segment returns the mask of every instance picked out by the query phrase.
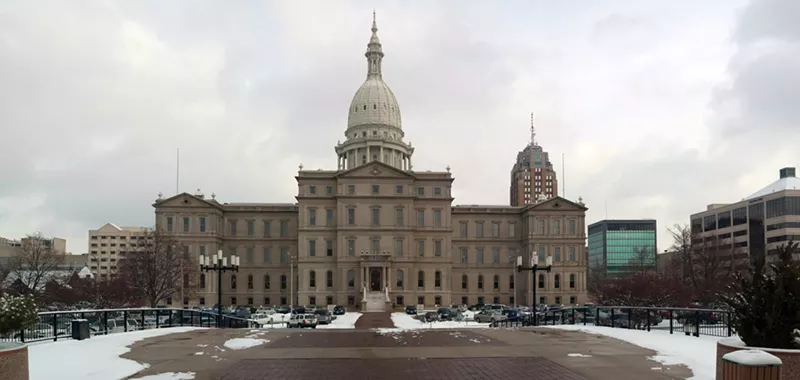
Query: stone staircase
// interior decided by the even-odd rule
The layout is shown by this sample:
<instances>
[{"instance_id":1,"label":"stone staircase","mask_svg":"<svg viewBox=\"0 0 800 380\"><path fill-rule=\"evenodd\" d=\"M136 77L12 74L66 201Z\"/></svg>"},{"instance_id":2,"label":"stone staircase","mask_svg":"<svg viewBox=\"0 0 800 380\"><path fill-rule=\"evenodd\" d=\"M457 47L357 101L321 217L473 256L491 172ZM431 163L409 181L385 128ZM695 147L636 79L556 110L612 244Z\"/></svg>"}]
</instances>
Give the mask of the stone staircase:
<instances>
[{"instance_id":1,"label":"stone staircase","mask_svg":"<svg viewBox=\"0 0 800 380\"><path fill-rule=\"evenodd\" d=\"M386 296L384 292L380 291L367 291L366 294L365 301L362 310L365 312L386 312Z\"/></svg>"}]
</instances>

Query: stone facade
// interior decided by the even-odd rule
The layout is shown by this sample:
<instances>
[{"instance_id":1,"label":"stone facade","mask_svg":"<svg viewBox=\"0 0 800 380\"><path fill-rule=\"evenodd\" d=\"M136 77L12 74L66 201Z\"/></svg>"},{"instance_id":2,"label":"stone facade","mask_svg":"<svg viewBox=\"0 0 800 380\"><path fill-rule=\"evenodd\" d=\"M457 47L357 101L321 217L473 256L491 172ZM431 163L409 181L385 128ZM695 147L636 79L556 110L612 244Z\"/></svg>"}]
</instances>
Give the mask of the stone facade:
<instances>
[{"instance_id":1,"label":"stone facade","mask_svg":"<svg viewBox=\"0 0 800 380\"><path fill-rule=\"evenodd\" d=\"M382 64L383 53L374 19L367 51L368 70L366 80L357 91L349 107L345 141L336 144L337 170L298 170L296 204L222 203L201 193L185 193L155 201L156 226L175 235L193 257L212 254L222 249L226 256L236 253L241 259L240 272L223 274L223 304L258 305L319 305L334 304L356 306L383 293L386 304L405 305L440 305L485 303L530 304L534 280L529 272L517 273L514 264L520 254L527 264L534 249L541 257L554 256L553 272L537 274L537 301L552 304L582 304L586 302L585 206L556 196L520 207L506 206L453 206L452 191L453 178L449 168L445 172L414 171L411 159L414 149L404 138L398 101L383 79ZM196 297L183 299L184 305L216 304L216 276L202 275Z\"/></svg>"}]
</instances>

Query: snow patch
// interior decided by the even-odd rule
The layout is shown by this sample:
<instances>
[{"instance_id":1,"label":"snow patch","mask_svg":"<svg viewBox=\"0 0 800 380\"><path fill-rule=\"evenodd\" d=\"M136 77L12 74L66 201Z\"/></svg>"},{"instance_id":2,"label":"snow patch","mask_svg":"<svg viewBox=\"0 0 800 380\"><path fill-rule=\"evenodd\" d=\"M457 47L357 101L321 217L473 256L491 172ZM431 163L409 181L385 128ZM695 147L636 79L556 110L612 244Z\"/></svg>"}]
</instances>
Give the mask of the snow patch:
<instances>
[{"instance_id":1,"label":"snow patch","mask_svg":"<svg viewBox=\"0 0 800 380\"><path fill-rule=\"evenodd\" d=\"M142 377L133 378L130 380L191 380L195 378L195 373L193 372L178 373L174 372L167 372L159 374L146 376Z\"/></svg>"},{"instance_id":2,"label":"snow patch","mask_svg":"<svg viewBox=\"0 0 800 380\"><path fill-rule=\"evenodd\" d=\"M761 350L739 350L725 354L721 359L731 362L747 366L778 366L782 365L782 361L777 357Z\"/></svg>"},{"instance_id":3,"label":"snow patch","mask_svg":"<svg viewBox=\"0 0 800 380\"><path fill-rule=\"evenodd\" d=\"M587 355L579 353L570 353L566 355L569 357L574 357L585 358L589 358L593 356L591 355Z\"/></svg>"},{"instance_id":4,"label":"snow patch","mask_svg":"<svg viewBox=\"0 0 800 380\"><path fill-rule=\"evenodd\" d=\"M204 352L200 351L201 352L195 352L194 354L195 356L199 356L204 355Z\"/></svg>"},{"instance_id":5,"label":"snow patch","mask_svg":"<svg viewBox=\"0 0 800 380\"><path fill-rule=\"evenodd\" d=\"M354 329L357 321L362 315L361 313L353 312L349 312L345 314L337 316L335 320L331 321L331 323L326 325L318 325L316 329Z\"/></svg>"},{"instance_id":6,"label":"snow patch","mask_svg":"<svg viewBox=\"0 0 800 380\"><path fill-rule=\"evenodd\" d=\"M233 338L235 339L230 339L225 342L224 345L226 347L233 350L237 350L246 349L261 345L270 341L264 339L244 338Z\"/></svg>"}]
</instances>

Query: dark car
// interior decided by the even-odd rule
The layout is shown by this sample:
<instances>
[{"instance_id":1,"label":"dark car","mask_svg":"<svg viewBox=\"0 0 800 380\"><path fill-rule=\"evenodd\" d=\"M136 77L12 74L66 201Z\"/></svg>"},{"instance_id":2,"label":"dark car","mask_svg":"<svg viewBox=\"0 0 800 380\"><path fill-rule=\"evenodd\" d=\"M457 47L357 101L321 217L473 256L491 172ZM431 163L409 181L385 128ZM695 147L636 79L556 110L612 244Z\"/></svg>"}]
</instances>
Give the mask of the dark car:
<instances>
[{"instance_id":1,"label":"dark car","mask_svg":"<svg viewBox=\"0 0 800 380\"><path fill-rule=\"evenodd\" d=\"M417 313L417 307L412 305L409 305L405 307L405 314L412 315L416 315Z\"/></svg>"},{"instance_id":2,"label":"dark car","mask_svg":"<svg viewBox=\"0 0 800 380\"><path fill-rule=\"evenodd\" d=\"M286 314L290 313L291 310L287 307L279 307L275 309L276 313L282 314Z\"/></svg>"},{"instance_id":3,"label":"dark car","mask_svg":"<svg viewBox=\"0 0 800 380\"><path fill-rule=\"evenodd\" d=\"M518 309L505 309L507 310L502 310L502 314L506 316L508 321L512 321L512 322L521 320L522 314Z\"/></svg>"},{"instance_id":4,"label":"dark car","mask_svg":"<svg viewBox=\"0 0 800 380\"><path fill-rule=\"evenodd\" d=\"M342 306L335 306L333 310L333 315L344 315L346 312L345 308Z\"/></svg>"},{"instance_id":5,"label":"dark car","mask_svg":"<svg viewBox=\"0 0 800 380\"><path fill-rule=\"evenodd\" d=\"M296 307L290 311L293 314L306 314L307 312L306 308L304 307Z\"/></svg>"},{"instance_id":6,"label":"dark car","mask_svg":"<svg viewBox=\"0 0 800 380\"><path fill-rule=\"evenodd\" d=\"M449 321L454 319L456 315L456 314L452 309L448 308L439 308L437 311L438 316L439 320L445 321Z\"/></svg>"},{"instance_id":7,"label":"dark car","mask_svg":"<svg viewBox=\"0 0 800 380\"><path fill-rule=\"evenodd\" d=\"M423 317L423 321L426 322L434 322L439 320L439 314L436 312L426 312Z\"/></svg>"},{"instance_id":8,"label":"dark car","mask_svg":"<svg viewBox=\"0 0 800 380\"><path fill-rule=\"evenodd\" d=\"M313 313L316 315L318 324L322 325L326 325L331 323L332 319L332 317L328 310L324 309L318 309Z\"/></svg>"}]
</instances>

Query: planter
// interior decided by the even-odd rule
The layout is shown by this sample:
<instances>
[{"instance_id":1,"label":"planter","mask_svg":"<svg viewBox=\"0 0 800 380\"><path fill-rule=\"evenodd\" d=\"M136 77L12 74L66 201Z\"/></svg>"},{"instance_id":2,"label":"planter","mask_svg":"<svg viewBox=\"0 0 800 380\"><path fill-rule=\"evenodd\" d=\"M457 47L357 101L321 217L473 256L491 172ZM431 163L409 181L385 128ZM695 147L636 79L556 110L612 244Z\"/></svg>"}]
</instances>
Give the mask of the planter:
<instances>
[{"instance_id":1,"label":"planter","mask_svg":"<svg viewBox=\"0 0 800 380\"><path fill-rule=\"evenodd\" d=\"M3 374L2 378L5 380L29 380L28 348L27 345L21 343L5 342L0 342L0 374Z\"/></svg>"},{"instance_id":2,"label":"planter","mask_svg":"<svg viewBox=\"0 0 800 380\"><path fill-rule=\"evenodd\" d=\"M755 347L748 347L737 337L732 337L719 340L717 345L716 366L716 379L722 379L722 372L723 362L722 357L726 354L736 351L754 349L764 351L779 358L782 362L781 375L781 380L800 380L800 349L796 350L790 349L778 349Z\"/></svg>"}]
</instances>

